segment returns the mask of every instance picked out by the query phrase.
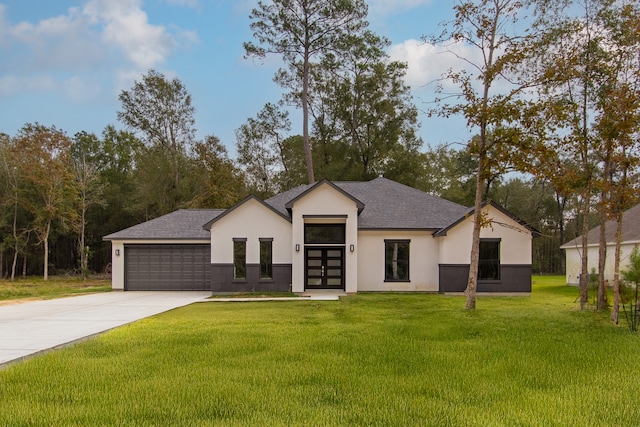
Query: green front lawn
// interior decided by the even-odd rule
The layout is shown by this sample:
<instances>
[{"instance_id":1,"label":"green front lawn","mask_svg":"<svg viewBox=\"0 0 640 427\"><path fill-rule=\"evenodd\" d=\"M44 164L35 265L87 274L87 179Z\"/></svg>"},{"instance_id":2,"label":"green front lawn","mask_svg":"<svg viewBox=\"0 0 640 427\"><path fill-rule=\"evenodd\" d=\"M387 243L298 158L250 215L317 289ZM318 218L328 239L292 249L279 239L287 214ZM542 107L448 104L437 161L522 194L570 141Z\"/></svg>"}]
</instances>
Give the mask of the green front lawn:
<instances>
[{"instance_id":1,"label":"green front lawn","mask_svg":"<svg viewBox=\"0 0 640 427\"><path fill-rule=\"evenodd\" d=\"M199 303L117 329L79 345L43 355L0 371L0 425L239 426L322 426L355 425L396 426L589 426L638 425L640 407L635 397L640 378L640 337L629 333L627 327L611 325L606 315L577 311L577 289L564 286L562 279L537 277L532 297L480 297L476 312L464 312L464 298L417 294L361 294L333 301Z\"/></svg>"}]
</instances>

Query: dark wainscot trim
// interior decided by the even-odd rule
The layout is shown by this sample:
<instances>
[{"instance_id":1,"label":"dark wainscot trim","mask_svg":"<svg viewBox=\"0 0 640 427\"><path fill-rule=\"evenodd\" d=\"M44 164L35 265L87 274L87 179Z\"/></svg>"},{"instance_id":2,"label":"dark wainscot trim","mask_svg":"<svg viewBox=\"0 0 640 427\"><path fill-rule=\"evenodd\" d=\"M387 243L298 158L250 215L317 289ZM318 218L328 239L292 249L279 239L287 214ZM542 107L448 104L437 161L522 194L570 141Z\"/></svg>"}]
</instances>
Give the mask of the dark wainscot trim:
<instances>
[{"instance_id":1,"label":"dark wainscot trim","mask_svg":"<svg viewBox=\"0 0 640 427\"><path fill-rule=\"evenodd\" d=\"M286 292L290 290L290 285L292 281L292 268L290 264L273 264L272 269L273 279L260 279L260 264L247 264L246 280L237 280L233 278L233 264L211 264L211 292Z\"/></svg>"},{"instance_id":2,"label":"dark wainscot trim","mask_svg":"<svg viewBox=\"0 0 640 427\"><path fill-rule=\"evenodd\" d=\"M495 281L485 281L479 280L477 286L477 292L482 292L527 293L531 293L531 285L532 265L517 265L501 264L500 269L500 274L501 280ZM439 264L439 292L447 292L456 293L465 291L467 284L469 268L469 264Z\"/></svg>"}]
</instances>

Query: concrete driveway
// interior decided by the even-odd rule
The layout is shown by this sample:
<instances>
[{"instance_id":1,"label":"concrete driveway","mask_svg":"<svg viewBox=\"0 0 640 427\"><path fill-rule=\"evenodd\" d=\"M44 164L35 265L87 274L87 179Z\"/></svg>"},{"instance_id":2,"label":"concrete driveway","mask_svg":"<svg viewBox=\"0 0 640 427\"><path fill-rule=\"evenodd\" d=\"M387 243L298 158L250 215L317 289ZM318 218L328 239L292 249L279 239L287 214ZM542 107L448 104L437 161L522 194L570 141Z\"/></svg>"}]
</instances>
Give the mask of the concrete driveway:
<instances>
[{"instance_id":1,"label":"concrete driveway","mask_svg":"<svg viewBox=\"0 0 640 427\"><path fill-rule=\"evenodd\" d=\"M103 293L10 305L0 306L0 369L8 364L42 352L61 347L123 325L160 313L197 302L211 296L211 292L147 292L129 291Z\"/></svg>"}]
</instances>

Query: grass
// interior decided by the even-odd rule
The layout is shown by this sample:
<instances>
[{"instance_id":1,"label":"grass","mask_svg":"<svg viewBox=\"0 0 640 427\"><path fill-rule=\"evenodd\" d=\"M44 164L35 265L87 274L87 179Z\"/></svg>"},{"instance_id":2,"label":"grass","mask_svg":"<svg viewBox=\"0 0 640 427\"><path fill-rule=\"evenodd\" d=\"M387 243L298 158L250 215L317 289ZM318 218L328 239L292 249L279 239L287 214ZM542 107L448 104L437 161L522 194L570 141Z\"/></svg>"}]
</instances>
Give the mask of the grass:
<instances>
[{"instance_id":1,"label":"grass","mask_svg":"<svg viewBox=\"0 0 640 427\"><path fill-rule=\"evenodd\" d=\"M252 291L250 292L223 292L214 294L211 298L286 298L299 297L299 294L291 292L265 291Z\"/></svg>"},{"instance_id":2,"label":"grass","mask_svg":"<svg viewBox=\"0 0 640 427\"><path fill-rule=\"evenodd\" d=\"M634 399L640 374L637 369L639 337L611 324L605 315L576 309L577 289L564 286L562 279L537 277L531 297L496 297L479 299L476 312L463 311L464 297L416 294L359 294L333 302L317 301L196 304L125 326L73 347L52 352L0 370L0 425L239 426L327 426L350 425L385 426L587 426L637 425L640 407Z\"/></svg>"},{"instance_id":3,"label":"grass","mask_svg":"<svg viewBox=\"0 0 640 427\"><path fill-rule=\"evenodd\" d=\"M24 279L20 278L12 282L8 280L4 280L0 279L0 301L15 301L25 299L31 300L38 299L48 299L57 298L80 294L111 291L111 282L109 278L91 278L84 280L79 277L57 276L50 276L49 280L45 281L39 277L29 277Z\"/></svg>"}]
</instances>

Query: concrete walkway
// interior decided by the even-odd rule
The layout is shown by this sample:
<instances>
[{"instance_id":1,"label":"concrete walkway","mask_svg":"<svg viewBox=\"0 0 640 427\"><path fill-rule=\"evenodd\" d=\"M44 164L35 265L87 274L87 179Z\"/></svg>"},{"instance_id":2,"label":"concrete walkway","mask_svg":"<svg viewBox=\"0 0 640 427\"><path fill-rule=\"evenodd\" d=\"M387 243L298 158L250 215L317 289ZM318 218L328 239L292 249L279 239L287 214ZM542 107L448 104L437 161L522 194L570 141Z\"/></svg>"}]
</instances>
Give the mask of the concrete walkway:
<instances>
[{"instance_id":1,"label":"concrete walkway","mask_svg":"<svg viewBox=\"0 0 640 427\"><path fill-rule=\"evenodd\" d=\"M11 305L0 306L0 369L6 365L49 350L62 347L117 327L157 314L203 300L211 296L211 292L137 292L130 291L103 293Z\"/></svg>"}]
</instances>

